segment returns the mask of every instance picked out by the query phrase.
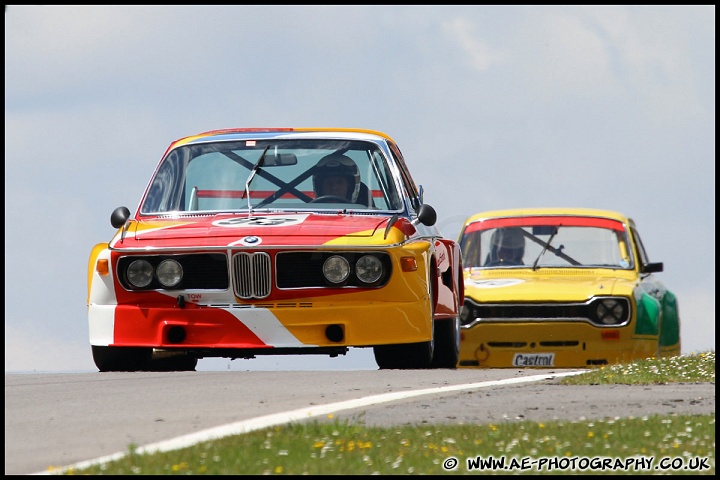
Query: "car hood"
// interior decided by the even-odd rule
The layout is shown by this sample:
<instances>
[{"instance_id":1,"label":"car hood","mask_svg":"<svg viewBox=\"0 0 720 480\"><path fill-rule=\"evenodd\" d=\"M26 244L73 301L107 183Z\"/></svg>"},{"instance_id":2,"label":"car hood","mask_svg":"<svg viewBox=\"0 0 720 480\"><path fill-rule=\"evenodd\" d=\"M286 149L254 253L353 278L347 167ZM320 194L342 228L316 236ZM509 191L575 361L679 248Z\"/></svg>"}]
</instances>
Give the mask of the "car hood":
<instances>
[{"instance_id":1,"label":"car hood","mask_svg":"<svg viewBox=\"0 0 720 480\"><path fill-rule=\"evenodd\" d=\"M245 214L222 214L203 216L160 218L145 220L131 220L124 232L121 228L109 245L116 249L206 247L230 247L235 246L258 247L317 245L337 244L342 245L365 245L388 244L400 241L412 230L412 225L405 219L399 219L385 238L384 232L391 217L384 215L371 215L296 213L285 214L279 213L249 215Z\"/></svg>"},{"instance_id":2,"label":"car hood","mask_svg":"<svg viewBox=\"0 0 720 480\"><path fill-rule=\"evenodd\" d=\"M542 269L534 272L519 270L501 274L479 271L465 274L465 296L477 301L488 302L520 301L525 302L585 301L595 296L616 295L632 295L634 271L628 270L594 269Z\"/></svg>"}]
</instances>

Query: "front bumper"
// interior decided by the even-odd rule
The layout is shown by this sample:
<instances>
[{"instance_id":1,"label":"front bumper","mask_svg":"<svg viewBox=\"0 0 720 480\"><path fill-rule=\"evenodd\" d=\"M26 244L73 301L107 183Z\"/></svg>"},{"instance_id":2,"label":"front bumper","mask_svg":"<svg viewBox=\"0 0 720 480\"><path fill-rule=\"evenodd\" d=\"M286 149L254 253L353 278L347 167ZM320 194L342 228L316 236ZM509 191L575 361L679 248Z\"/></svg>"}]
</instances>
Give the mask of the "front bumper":
<instances>
[{"instance_id":1,"label":"front bumper","mask_svg":"<svg viewBox=\"0 0 720 480\"><path fill-rule=\"evenodd\" d=\"M318 303L311 302L295 303L289 302L269 307L241 305L207 306L188 303L184 306L89 305L89 320L90 344L102 346L140 346L157 348L212 349L295 349L323 347L355 347L428 341L432 339L431 305L427 300L403 302L374 301L366 302Z\"/></svg>"},{"instance_id":2,"label":"front bumper","mask_svg":"<svg viewBox=\"0 0 720 480\"><path fill-rule=\"evenodd\" d=\"M633 334L633 322L622 328L599 328L586 323L551 322L523 323L477 323L469 328L461 327L461 345L459 367L515 368L522 367L535 367L584 368L628 362L640 359L659 356L657 336Z\"/></svg>"}]
</instances>

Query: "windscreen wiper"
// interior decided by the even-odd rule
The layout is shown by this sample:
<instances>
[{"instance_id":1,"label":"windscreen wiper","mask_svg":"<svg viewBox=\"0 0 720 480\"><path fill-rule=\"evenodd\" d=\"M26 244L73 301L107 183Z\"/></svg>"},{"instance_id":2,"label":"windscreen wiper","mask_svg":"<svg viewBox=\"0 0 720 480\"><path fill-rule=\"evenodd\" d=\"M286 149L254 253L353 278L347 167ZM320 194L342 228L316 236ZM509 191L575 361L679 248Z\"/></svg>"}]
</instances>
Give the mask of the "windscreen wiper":
<instances>
[{"instance_id":1,"label":"windscreen wiper","mask_svg":"<svg viewBox=\"0 0 720 480\"><path fill-rule=\"evenodd\" d=\"M245 184L245 191L243 195L247 194L248 202L249 218L252 214L252 209L251 198L249 188L251 182L257 172L263 164L266 153L270 147L269 144L264 150L259 158L252 168L247 180Z\"/></svg>"},{"instance_id":2,"label":"windscreen wiper","mask_svg":"<svg viewBox=\"0 0 720 480\"><path fill-rule=\"evenodd\" d=\"M540 260L540 259L547 250L549 248L550 244L558 232L560 227L556 227L554 231L547 241L544 245L542 250L536 259L533 265L532 270L535 271Z\"/></svg>"}]
</instances>

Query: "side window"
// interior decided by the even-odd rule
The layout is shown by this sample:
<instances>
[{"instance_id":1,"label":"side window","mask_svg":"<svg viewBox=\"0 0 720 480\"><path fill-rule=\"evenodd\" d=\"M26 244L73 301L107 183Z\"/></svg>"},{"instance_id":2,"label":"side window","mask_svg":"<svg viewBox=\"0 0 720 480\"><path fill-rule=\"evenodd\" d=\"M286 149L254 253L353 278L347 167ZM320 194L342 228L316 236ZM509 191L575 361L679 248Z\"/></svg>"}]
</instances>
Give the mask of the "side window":
<instances>
[{"instance_id":1,"label":"side window","mask_svg":"<svg viewBox=\"0 0 720 480\"><path fill-rule=\"evenodd\" d=\"M481 231L476 231L461 235L460 246L463 257L463 261L464 267L477 267L482 266L481 249Z\"/></svg>"},{"instance_id":2,"label":"side window","mask_svg":"<svg viewBox=\"0 0 720 480\"><path fill-rule=\"evenodd\" d=\"M399 167L402 179L403 185L409 196L412 203L412 207L416 210L419 210L420 206L418 190L412 178L409 173L401 153L396 145L392 142L388 142L394 158Z\"/></svg>"},{"instance_id":3,"label":"side window","mask_svg":"<svg viewBox=\"0 0 720 480\"><path fill-rule=\"evenodd\" d=\"M633 228L631 231L634 241L636 245L638 256L641 265L646 265L644 264L650 263L644 246L640 237L639 233Z\"/></svg>"},{"instance_id":4,"label":"side window","mask_svg":"<svg viewBox=\"0 0 720 480\"><path fill-rule=\"evenodd\" d=\"M184 209L183 203L185 167L190 160L189 150L185 148L180 148L170 153L170 155L164 159L153 179L141 209L141 214L158 213L164 213Z\"/></svg>"},{"instance_id":5,"label":"side window","mask_svg":"<svg viewBox=\"0 0 720 480\"><path fill-rule=\"evenodd\" d=\"M373 150L367 153L369 160L366 167L367 173L363 174L363 179L366 184L372 199L371 206L381 209L389 209L396 210L401 208L401 203L393 179L392 173L386 160L379 150Z\"/></svg>"}]
</instances>

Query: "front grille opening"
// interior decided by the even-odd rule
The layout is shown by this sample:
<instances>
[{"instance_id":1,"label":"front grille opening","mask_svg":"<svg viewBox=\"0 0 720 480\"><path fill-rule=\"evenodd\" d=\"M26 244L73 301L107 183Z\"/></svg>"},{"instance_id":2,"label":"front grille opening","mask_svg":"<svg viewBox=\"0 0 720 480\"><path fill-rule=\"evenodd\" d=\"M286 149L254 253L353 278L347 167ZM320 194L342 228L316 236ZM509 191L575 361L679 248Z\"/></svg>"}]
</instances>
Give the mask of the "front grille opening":
<instances>
[{"instance_id":1,"label":"front grille opening","mask_svg":"<svg viewBox=\"0 0 720 480\"><path fill-rule=\"evenodd\" d=\"M523 348L527 346L527 342L488 342L489 347L502 348Z\"/></svg>"},{"instance_id":2,"label":"front grille opening","mask_svg":"<svg viewBox=\"0 0 720 480\"><path fill-rule=\"evenodd\" d=\"M575 347L579 345L579 341L542 341L538 343L541 345L539 346L548 347Z\"/></svg>"},{"instance_id":3,"label":"front grille opening","mask_svg":"<svg viewBox=\"0 0 720 480\"><path fill-rule=\"evenodd\" d=\"M235 295L244 299L250 299L254 298L261 299L266 297L270 294L272 285L271 264L270 256L264 252L258 252L252 253L244 252L240 252L233 255L232 259L233 271L233 286Z\"/></svg>"},{"instance_id":4,"label":"front grille opening","mask_svg":"<svg viewBox=\"0 0 720 480\"><path fill-rule=\"evenodd\" d=\"M605 359L590 359L586 361L586 364L590 366L601 365L607 365L608 361Z\"/></svg>"},{"instance_id":5,"label":"front grille opening","mask_svg":"<svg viewBox=\"0 0 720 480\"><path fill-rule=\"evenodd\" d=\"M562 302L554 303L477 303L471 299L466 299L464 306L463 323L467 324L476 319L499 322L506 321L531 321L535 322L550 321L573 322L579 321L589 323L601 327L616 327L626 325L631 319L631 310L629 300L623 297L595 297L583 303L566 303ZM612 324L604 323L598 316L598 305L609 300L614 301L616 308L620 311L613 320Z\"/></svg>"}]
</instances>

